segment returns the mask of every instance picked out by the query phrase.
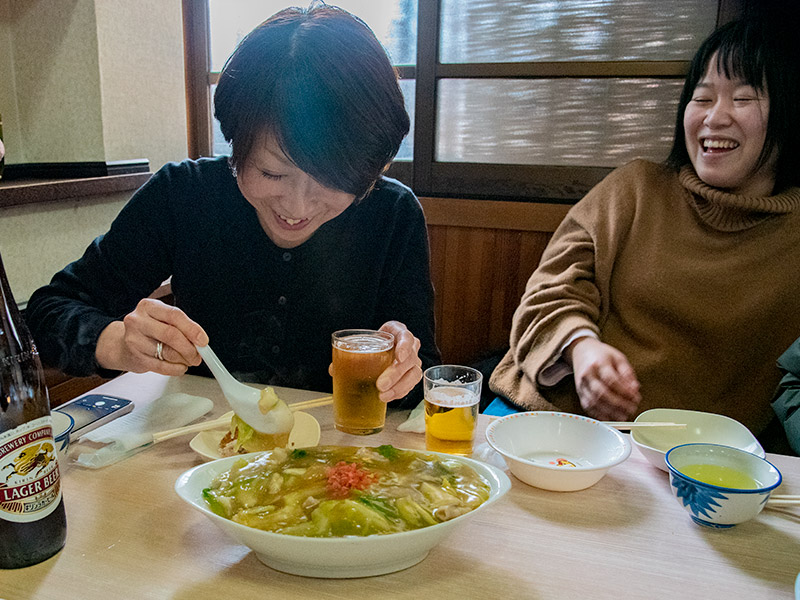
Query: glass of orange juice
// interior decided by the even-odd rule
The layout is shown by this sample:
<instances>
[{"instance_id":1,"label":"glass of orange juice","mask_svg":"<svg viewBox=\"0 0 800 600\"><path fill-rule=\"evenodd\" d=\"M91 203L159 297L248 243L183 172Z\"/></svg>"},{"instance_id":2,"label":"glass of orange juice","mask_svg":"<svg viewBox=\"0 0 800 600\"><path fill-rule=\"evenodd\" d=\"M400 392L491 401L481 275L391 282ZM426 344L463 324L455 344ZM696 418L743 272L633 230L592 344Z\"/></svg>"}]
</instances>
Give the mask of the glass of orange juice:
<instances>
[{"instance_id":1,"label":"glass of orange juice","mask_svg":"<svg viewBox=\"0 0 800 600\"><path fill-rule=\"evenodd\" d=\"M394 336L389 332L363 329L338 330L332 334L333 370L333 400L334 424L337 430L356 435L367 435L379 432L384 428L387 404L379 399L376 381L381 373L392 363L394 356Z\"/></svg>"},{"instance_id":2,"label":"glass of orange juice","mask_svg":"<svg viewBox=\"0 0 800 600\"><path fill-rule=\"evenodd\" d=\"M424 374L424 397L426 446L428 450L467 456L471 454L476 427L482 382L482 373L470 367L455 365L438 365L427 369Z\"/></svg>"}]
</instances>

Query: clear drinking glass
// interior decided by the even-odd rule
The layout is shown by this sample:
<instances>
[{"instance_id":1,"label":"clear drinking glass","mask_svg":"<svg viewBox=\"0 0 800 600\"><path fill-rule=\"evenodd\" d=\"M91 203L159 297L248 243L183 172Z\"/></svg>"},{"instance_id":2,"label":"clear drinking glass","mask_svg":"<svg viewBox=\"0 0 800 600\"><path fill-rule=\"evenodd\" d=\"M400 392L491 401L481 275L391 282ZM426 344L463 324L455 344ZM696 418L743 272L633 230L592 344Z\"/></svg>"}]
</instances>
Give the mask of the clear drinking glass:
<instances>
[{"instance_id":1,"label":"clear drinking glass","mask_svg":"<svg viewBox=\"0 0 800 600\"><path fill-rule=\"evenodd\" d=\"M332 334L333 374L333 398L334 424L337 430L356 435L367 435L379 432L385 427L386 403L380 400L376 384L377 377L392 363L394 356L394 336L389 332L361 329L340 330Z\"/></svg>"},{"instance_id":2,"label":"clear drinking glass","mask_svg":"<svg viewBox=\"0 0 800 600\"><path fill-rule=\"evenodd\" d=\"M424 374L424 395L426 446L428 450L461 455L470 455L472 451L482 384L482 373L470 367L455 365L440 365L428 368Z\"/></svg>"}]
</instances>

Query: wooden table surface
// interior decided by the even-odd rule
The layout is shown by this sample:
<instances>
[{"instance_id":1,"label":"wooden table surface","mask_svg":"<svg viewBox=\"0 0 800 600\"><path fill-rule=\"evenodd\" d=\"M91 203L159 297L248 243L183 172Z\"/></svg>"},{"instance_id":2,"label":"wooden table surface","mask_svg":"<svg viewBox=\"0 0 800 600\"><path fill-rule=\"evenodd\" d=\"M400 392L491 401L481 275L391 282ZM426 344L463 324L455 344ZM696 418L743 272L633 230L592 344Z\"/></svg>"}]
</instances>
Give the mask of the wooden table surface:
<instances>
[{"instance_id":1,"label":"wooden table surface","mask_svg":"<svg viewBox=\"0 0 800 600\"><path fill-rule=\"evenodd\" d=\"M190 436L162 442L116 464L97 470L85 469L69 461L61 467L69 528L66 547L53 558L29 568L0 572L0 597L4 600L177 599L181 600L273 598L278 599L311 598L318 600L370 598L425 599L711 599L789 599L800 568L800 507L763 511L756 519L727 530L712 530L695 525L670 493L667 474L653 467L634 449L629 460L611 470L598 484L581 492L557 493L532 488L512 478L512 488L505 498L461 527L416 567L378 577L348 580L313 579L279 573L263 565L248 548L236 544L206 518L183 503L172 489L178 475L202 461L189 447ZM94 391L131 398L140 406L169 392L182 392L211 398L216 405L209 418L229 410L215 381L198 377L169 378L152 374L125 374ZM401 447L424 449L423 435L395 431L406 413L391 413L384 432L368 437L349 436L333 430L330 406L308 410L322 423L322 443L350 445L392 444ZM800 493L800 459L778 455L767 456L785 476L778 493ZM287 402L306 400L323 394L277 388ZM481 432L488 421L481 417Z\"/></svg>"}]
</instances>

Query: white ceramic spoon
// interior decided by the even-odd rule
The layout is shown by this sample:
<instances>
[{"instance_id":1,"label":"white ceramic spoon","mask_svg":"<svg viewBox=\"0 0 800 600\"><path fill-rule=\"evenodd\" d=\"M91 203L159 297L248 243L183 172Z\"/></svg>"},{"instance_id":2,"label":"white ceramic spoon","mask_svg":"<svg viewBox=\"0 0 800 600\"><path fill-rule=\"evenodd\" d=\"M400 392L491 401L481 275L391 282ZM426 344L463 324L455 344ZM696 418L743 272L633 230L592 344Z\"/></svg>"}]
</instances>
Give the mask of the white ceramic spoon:
<instances>
[{"instance_id":1,"label":"white ceramic spoon","mask_svg":"<svg viewBox=\"0 0 800 600\"><path fill-rule=\"evenodd\" d=\"M209 345L203 347L195 346L198 352L205 362L218 382L225 397L236 414L246 423L258 432L268 434L274 434L290 432L293 426L294 418L292 413L283 401L279 400L264 413L259 406L261 391L246 385L235 379L221 362Z\"/></svg>"}]
</instances>

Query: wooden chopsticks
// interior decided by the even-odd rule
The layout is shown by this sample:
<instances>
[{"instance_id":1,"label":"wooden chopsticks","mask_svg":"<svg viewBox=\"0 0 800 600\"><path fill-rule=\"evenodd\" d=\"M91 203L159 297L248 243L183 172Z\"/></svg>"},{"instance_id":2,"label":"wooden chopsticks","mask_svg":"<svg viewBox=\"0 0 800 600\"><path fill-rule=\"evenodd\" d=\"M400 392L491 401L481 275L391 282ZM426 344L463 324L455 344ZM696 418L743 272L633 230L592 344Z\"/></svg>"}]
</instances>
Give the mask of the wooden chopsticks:
<instances>
[{"instance_id":1,"label":"wooden chopsticks","mask_svg":"<svg viewBox=\"0 0 800 600\"><path fill-rule=\"evenodd\" d=\"M231 414L229 413L216 419L193 424L186 426L155 433L153 435L153 441L156 443L191 433L220 428L225 428L229 425L231 418Z\"/></svg>"},{"instance_id":2,"label":"wooden chopsticks","mask_svg":"<svg viewBox=\"0 0 800 600\"><path fill-rule=\"evenodd\" d=\"M620 430L627 430L639 428L656 428L660 427L669 428L686 428L687 424L668 422L628 422L606 421L600 421L601 423ZM487 415L491 421L492 420L502 417L498 415Z\"/></svg>"},{"instance_id":3,"label":"wooden chopsticks","mask_svg":"<svg viewBox=\"0 0 800 600\"><path fill-rule=\"evenodd\" d=\"M788 495L772 494L767 501L767 505L776 507L781 506L787 506L800 505L800 495Z\"/></svg>"},{"instance_id":4,"label":"wooden chopsticks","mask_svg":"<svg viewBox=\"0 0 800 600\"><path fill-rule=\"evenodd\" d=\"M633 429L637 428L658 427L685 428L686 424L667 422L648 422L644 421L640 422L624 422L602 421L601 422L611 427L622 430Z\"/></svg>"},{"instance_id":5,"label":"wooden chopsticks","mask_svg":"<svg viewBox=\"0 0 800 600\"><path fill-rule=\"evenodd\" d=\"M332 404L333 400L332 395L324 397L288 404L288 408L293 411L302 410L315 407L324 406Z\"/></svg>"}]
</instances>

